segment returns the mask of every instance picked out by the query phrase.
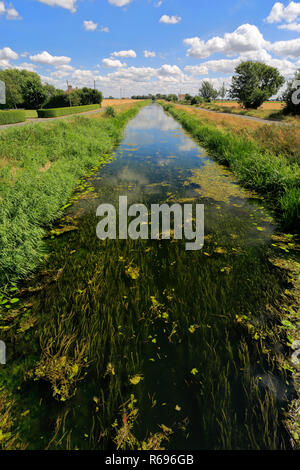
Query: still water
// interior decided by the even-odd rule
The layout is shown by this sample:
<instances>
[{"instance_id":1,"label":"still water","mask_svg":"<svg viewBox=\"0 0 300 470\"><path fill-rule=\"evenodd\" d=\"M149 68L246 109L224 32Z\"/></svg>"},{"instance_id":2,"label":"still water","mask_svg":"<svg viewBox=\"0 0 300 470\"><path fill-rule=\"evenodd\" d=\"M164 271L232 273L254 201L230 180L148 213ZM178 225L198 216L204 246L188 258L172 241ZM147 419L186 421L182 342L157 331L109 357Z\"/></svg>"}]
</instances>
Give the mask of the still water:
<instances>
[{"instance_id":1,"label":"still water","mask_svg":"<svg viewBox=\"0 0 300 470\"><path fill-rule=\"evenodd\" d=\"M285 405L290 392L287 378L277 369L276 354L281 348L276 339L266 339L277 319L276 309L286 283L281 274L268 260L276 224L260 197L241 188L228 170L214 162L158 104L144 107L127 126L122 142L114 153L112 161L87 180L90 191L87 197L78 199L69 211L65 221L77 224L77 230L48 241L53 254L49 262L52 269L63 267L62 276L39 293L34 308L40 312L43 329L40 340L42 345L51 343L51 354L60 350L60 354L75 355L81 350L89 364L80 381L70 388L70 397L66 400L46 381L30 381L22 391L22 398L31 410L23 429L23 435L30 443L29 448L128 449L151 445L151 435L165 434L161 446L170 449L278 449L285 447L287 441L281 422L281 410ZM130 240L100 241L96 236L96 207L103 202L118 205L118 196L127 196L129 204L196 203L205 205L205 246L200 252L186 252L183 240L134 241ZM65 344L66 338L72 343L69 349Z\"/></svg>"}]
</instances>

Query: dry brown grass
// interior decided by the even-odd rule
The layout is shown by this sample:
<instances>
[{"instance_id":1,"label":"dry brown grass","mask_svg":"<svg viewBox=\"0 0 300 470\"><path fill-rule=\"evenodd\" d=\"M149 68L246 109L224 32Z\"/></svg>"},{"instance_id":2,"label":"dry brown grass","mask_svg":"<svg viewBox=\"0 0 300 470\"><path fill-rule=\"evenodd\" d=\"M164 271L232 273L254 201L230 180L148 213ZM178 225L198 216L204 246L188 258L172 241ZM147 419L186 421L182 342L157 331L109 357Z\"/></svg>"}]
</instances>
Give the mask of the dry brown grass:
<instances>
[{"instance_id":1,"label":"dry brown grass","mask_svg":"<svg viewBox=\"0 0 300 470\"><path fill-rule=\"evenodd\" d=\"M259 109L265 110L269 110L278 111L282 109L283 108L283 104L280 102L274 102L270 101L272 102L265 102ZM239 103L231 101L216 101L215 104L217 105L229 107L242 110L243 109Z\"/></svg>"},{"instance_id":2,"label":"dry brown grass","mask_svg":"<svg viewBox=\"0 0 300 470\"><path fill-rule=\"evenodd\" d=\"M269 120L286 121L296 125L300 125L300 117L298 116L285 115L283 112L284 108L284 103L278 102L265 102L260 108L256 109L244 109L239 103L232 101L217 101L209 103L199 104L199 107L205 108L213 111L234 114L238 114L255 117L260 119Z\"/></svg>"},{"instance_id":3,"label":"dry brown grass","mask_svg":"<svg viewBox=\"0 0 300 470\"><path fill-rule=\"evenodd\" d=\"M140 100L124 99L103 99L102 104L102 108L110 106L116 107L120 105L130 104L138 101Z\"/></svg>"},{"instance_id":4,"label":"dry brown grass","mask_svg":"<svg viewBox=\"0 0 300 470\"><path fill-rule=\"evenodd\" d=\"M300 127L295 125L270 125L262 122L246 119L242 117L238 118L229 114L223 115L216 112L208 112L188 106L179 105L174 106L183 109L191 114L200 118L203 123L216 126L219 130L231 132L236 135L242 136L254 141L259 144L262 148L275 154L283 154L291 161L300 161Z\"/></svg>"},{"instance_id":5,"label":"dry brown grass","mask_svg":"<svg viewBox=\"0 0 300 470\"><path fill-rule=\"evenodd\" d=\"M247 128L256 130L258 127L265 126L265 123L257 121L246 119L242 117L238 118L229 114L225 116L216 112L212 112L208 113L198 108L182 105L177 105L176 103L175 107L181 108L193 115L200 117L202 121L216 125L220 129L232 130L232 128L237 129L242 129Z\"/></svg>"}]
</instances>

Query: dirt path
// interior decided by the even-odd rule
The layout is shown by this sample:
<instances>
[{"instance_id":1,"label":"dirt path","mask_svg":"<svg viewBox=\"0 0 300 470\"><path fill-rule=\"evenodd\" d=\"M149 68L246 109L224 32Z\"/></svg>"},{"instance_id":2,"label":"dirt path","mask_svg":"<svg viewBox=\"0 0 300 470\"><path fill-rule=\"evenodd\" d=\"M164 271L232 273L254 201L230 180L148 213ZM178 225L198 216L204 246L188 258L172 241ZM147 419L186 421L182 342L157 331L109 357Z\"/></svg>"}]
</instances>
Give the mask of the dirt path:
<instances>
[{"instance_id":1,"label":"dirt path","mask_svg":"<svg viewBox=\"0 0 300 470\"><path fill-rule=\"evenodd\" d=\"M271 125L290 125L290 123L282 121L270 120L255 117L243 115L242 114L228 113L217 111L209 110L205 108L199 107L195 108L209 113L213 113L231 117L231 116L242 119L246 119L255 121Z\"/></svg>"}]
</instances>

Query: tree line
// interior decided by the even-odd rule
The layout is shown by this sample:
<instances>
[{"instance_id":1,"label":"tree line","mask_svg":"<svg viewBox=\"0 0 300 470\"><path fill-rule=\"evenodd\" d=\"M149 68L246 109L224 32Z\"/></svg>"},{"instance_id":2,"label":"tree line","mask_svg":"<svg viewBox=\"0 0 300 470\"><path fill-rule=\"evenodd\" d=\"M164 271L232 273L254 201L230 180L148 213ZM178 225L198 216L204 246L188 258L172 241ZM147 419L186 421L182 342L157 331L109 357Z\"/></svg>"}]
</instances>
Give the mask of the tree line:
<instances>
[{"instance_id":1,"label":"tree line","mask_svg":"<svg viewBox=\"0 0 300 470\"><path fill-rule=\"evenodd\" d=\"M237 100L245 109L257 109L266 101L277 94L286 81L277 69L260 62L246 61L238 65L235 70L235 74L232 78L231 87L227 90L224 83L218 91L208 80L202 82L198 96L185 95L185 102L193 105L213 101L219 97L223 99L227 96L232 99ZM300 114L300 70L297 71L293 80L287 82L287 86L285 90L279 98L280 100L285 102L285 107L284 112L292 114ZM177 95L172 94L170 95L158 95L162 99L175 102L179 100Z\"/></svg>"},{"instance_id":2,"label":"tree line","mask_svg":"<svg viewBox=\"0 0 300 470\"><path fill-rule=\"evenodd\" d=\"M102 93L97 90L85 87L80 89L74 90L68 93L49 84L43 84L40 77L37 73L25 70L13 69L0 70L0 79L5 83L6 91L6 105L0 105L0 108L7 109L30 109L51 108L97 104L102 102Z\"/></svg>"}]
</instances>

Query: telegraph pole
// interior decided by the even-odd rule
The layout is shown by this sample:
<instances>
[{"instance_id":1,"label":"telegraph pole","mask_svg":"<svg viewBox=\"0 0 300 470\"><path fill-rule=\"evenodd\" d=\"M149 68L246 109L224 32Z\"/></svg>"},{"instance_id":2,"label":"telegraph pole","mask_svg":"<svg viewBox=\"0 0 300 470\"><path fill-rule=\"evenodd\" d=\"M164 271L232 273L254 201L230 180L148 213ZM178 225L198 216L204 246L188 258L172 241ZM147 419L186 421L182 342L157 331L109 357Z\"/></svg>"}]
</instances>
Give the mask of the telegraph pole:
<instances>
[{"instance_id":1,"label":"telegraph pole","mask_svg":"<svg viewBox=\"0 0 300 470\"><path fill-rule=\"evenodd\" d=\"M69 90L69 83L67 79L66 83L67 81L67 92L69 96L69 105L71 108L71 98Z\"/></svg>"}]
</instances>

